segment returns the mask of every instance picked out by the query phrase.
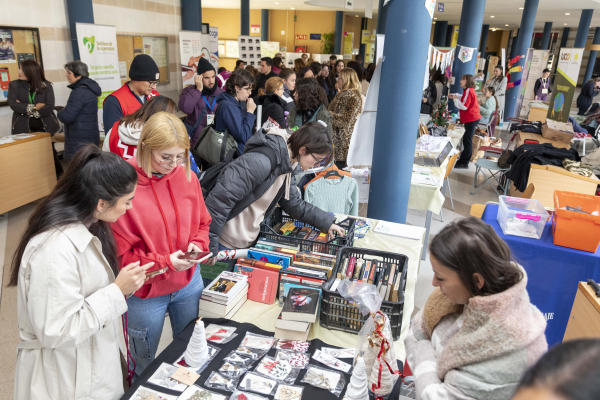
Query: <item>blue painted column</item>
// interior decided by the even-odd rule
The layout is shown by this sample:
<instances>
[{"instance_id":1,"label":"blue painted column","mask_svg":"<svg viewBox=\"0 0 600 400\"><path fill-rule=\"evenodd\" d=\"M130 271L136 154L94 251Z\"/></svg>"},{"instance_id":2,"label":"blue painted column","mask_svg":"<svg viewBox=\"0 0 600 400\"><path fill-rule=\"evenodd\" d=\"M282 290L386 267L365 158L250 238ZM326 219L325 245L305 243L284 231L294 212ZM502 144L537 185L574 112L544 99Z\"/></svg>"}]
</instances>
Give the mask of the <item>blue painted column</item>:
<instances>
[{"instance_id":1,"label":"blue painted column","mask_svg":"<svg viewBox=\"0 0 600 400\"><path fill-rule=\"evenodd\" d=\"M544 28L542 39L540 47L541 50L548 50L549 48L552 27L553 23L551 22L546 22Z\"/></svg>"},{"instance_id":2,"label":"blue painted column","mask_svg":"<svg viewBox=\"0 0 600 400\"><path fill-rule=\"evenodd\" d=\"M240 8L241 24L240 34L248 36L250 33L250 0L241 0Z\"/></svg>"},{"instance_id":3,"label":"blue painted column","mask_svg":"<svg viewBox=\"0 0 600 400\"><path fill-rule=\"evenodd\" d=\"M579 24L577 31L575 42L573 48L584 48L586 44L587 39L593 13L593 9L586 9L582 11Z\"/></svg>"},{"instance_id":4,"label":"blue painted column","mask_svg":"<svg viewBox=\"0 0 600 400\"><path fill-rule=\"evenodd\" d=\"M201 0L181 0L181 12L182 30L191 31L195 31L202 32L202 13Z\"/></svg>"},{"instance_id":5,"label":"blue painted column","mask_svg":"<svg viewBox=\"0 0 600 400\"><path fill-rule=\"evenodd\" d=\"M334 50L334 54L342 54L343 31L343 22L344 16L343 11L336 11L335 35Z\"/></svg>"},{"instance_id":6,"label":"blue painted column","mask_svg":"<svg viewBox=\"0 0 600 400\"><path fill-rule=\"evenodd\" d=\"M448 25L446 32L446 39L444 44L442 44L446 47L450 47L451 46L454 30L454 25Z\"/></svg>"},{"instance_id":7,"label":"blue painted column","mask_svg":"<svg viewBox=\"0 0 600 400\"><path fill-rule=\"evenodd\" d=\"M508 63L508 61L514 57L515 57L516 45L518 40L520 29L521 28L517 29L517 33L514 35L511 46L511 50L509 60L507 60L507 65Z\"/></svg>"},{"instance_id":8,"label":"blue painted column","mask_svg":"<svg viewBox=\"0 0 600 400\"><path fill-rule=\"evenodd\" d=\"M436 22L433 27L434 30L432 38L431 43L433 46L437 46L439 35L439 27L440 27L439 23Z\"/></svg>"},{"instance_id":9,"label":"blue painted column","mask_svg":"<svg viewBox=\"0 0 600 400\"><path fill-rule=\"evenodd\" d=\"M368 217L399 223L405 223L407 213L416 139L419 123L419 115L422 96L425 68L415 67L415 60L426 60L432 20L422 0L396 0L388 3L387 17L393 22L386 27L386 33L381 74L381 83L379 91L373 155L372 175L370 187ZM397 91L402 86L402 95Z\"/></svg>"},{"instance_id":10,"label":"blue painted column","mask_svg":"<svg viewBox=\"0 0 600 400\"><path fill-rule=\"evenodd\" d=\"M379 0L377 21L376 32L378 34L385 34L386 27L387 11L387 4L385 7L384 4L385 0Z\"/></svg>"},{"instance_id":11,"label":"blue painted column","mask_svg":"<svg viewBox=\"0 0 600 400\"><path fill-rule=\"evenodd\" d=\"M563 27L563 31L561 39L560 47L562 48L566 46L570 32L570 28L569 27L565 27L564 29Z\"/></svg>"},{"instance_id":12,"label":"blue painted column","mask_svg":"<svg viewBox=\"0 0 600 400\"><path fill-rule=\"evenodd\" d=\"M262 9L261 12L261 41L268 41L269 31L269 10L267 9Z\"/></svg>"},{"instance_id":13,"label":"blue painted column","mask_svg":"<svg viewBox=\"0 0 600 400\"><path fill-rule=\"evenodd\" d=\"M481 57L485 59L486 46L489 32L490 26L489 24L486 24L482 26L481 38L479 48L480 53L481 51Z\"/></svg>"},{"instance_id":14,"label":"blue painted column","mask_svg":"<svg viewBox=\"0 0 600 400\"><path fill-rule=\"evenodd\" d=\"M479 46L485 6L485 0L464 0L462 6L460 25L457 44L455 60L453 66L453 70L454 84L451 85L450 93L462 93L460 86L461 76L467 74L474 75L477 61L477 49ZM465 63L459 60L458 55L460 51L460 46L470 47L475 49L471 60ZM449 110L453 112L458 112L453 102L453 101L448 102Z\"/></svg>"},{"instance_id":15,"label":"blue painted column","mask_svg":"<svg viewBox=\"0 0 600 400\"><path fill-rule=\"evenodd\" d=\"M595 64L597 56L597 50L591 50L589 56L588 62L584 78L584 83L591 79ZM592 39L592 44L597 45L595 44L600 44L600 27L596 27L594 34L593 41Z\"/></svg>"},{"instance_id":16,"label":"blue painted column","mask_svg":"<svg viewBox=\"0 0 600 400\"><path fill-rule=\"evenodd\" d=\"M437 21L437 25L439 25L438 38L437 43L433 45L441 47L445 46L446 39L447 35L448 25L448 21Z\"/></svg>"},{"instance_id":17,"label":"blue painted column","mask_svg":"<svg viewBox=\"0 0 600 400\"><path fill-rule=\"evenodd\" d=\"M76 22L94 24L93 5L91 0L67 0L66 3L69 23L70 35L74 60L80 60L80 56L77 39L76 26Z\"/></svg>"},{"instance_id":18,"label":"blue painted column","mask_svg":"<svg viewBox=\"0 0 600 400\"><path fill-rule=\"evenodd\" d=\"M525 55L531 43L531 39L533 32L537 10L539 4L539 0L525 0L520 31L516 43L515 50L515 55ZM505 119L515 116L515 109L517 97L520 89L520 84L512 88L507 89L506 93L504 115ZM521 79L522 75L522 72L516 72L511 75L510 81L513 82ZM524 67L525 61L524 56L513 67L520 65Z\"/></svg>"}]
</instances>

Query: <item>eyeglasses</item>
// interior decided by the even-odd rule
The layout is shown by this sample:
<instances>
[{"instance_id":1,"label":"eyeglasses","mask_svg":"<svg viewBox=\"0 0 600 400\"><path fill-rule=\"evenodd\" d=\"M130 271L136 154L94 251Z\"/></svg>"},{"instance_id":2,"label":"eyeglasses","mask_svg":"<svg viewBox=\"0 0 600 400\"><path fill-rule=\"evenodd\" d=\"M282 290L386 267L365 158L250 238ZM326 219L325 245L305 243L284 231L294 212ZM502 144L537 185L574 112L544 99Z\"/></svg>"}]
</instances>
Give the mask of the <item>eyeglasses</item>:
<instances>
[{"instance_id":1,"label":"eyeglasses","mask_svg":"<svg viewBox=\"0 0 600 400\"><path fill-rule=\"evenodd\" d=\"M327 158L318 159L313 155L315 154L310 153L314 160L315 160L315 164L313 165L317 166L323 164L326 160Z\"/></svg>"},{"instance_id":2,"label":"eyeglasses","mask_svg":"<svg viewBox=\"0 0 600 400\"><path fill-rule=\"evenodd\" d=\"M160 82L158 81L148 81L150 87L157 86L157 84Z\"/></svg>"},{"instance_id":3,"label":"eyeglasses","mask_svg":"<svg viewBox=\"0 0 600 400\"><path fill-rule=\"evenodd\" d=\"M162 161L155 157L153 153L151 153L156 162L161 166L169 166L173 164L174 161L177 165L184 165L189 159L189 157L181 158L179 158L179 157L174 160L170 159L166 159L162 157L161 156Z\"/></svg>"}]
</instances>

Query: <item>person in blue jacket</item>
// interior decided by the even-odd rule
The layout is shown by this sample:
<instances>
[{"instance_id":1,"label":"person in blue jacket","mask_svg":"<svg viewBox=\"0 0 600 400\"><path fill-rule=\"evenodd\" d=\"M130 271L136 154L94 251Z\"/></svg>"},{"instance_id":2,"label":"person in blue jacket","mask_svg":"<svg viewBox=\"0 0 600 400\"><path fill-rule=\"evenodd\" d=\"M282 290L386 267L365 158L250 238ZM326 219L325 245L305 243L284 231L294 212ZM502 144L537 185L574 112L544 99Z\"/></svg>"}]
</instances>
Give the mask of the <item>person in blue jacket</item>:
<instances>
[{"instance_id":1,"label":"person in blue jacket","mask_svg":"<svg viewBox=\"0 0 600 400\"><path fill-rule=\"evenodd\" d=\"M230 134L234 137L238 144L237 156L243 154L245 143L252 137L254 124L256 119L255 113L256 105L250 96L255 80L251 73L243 69L239 69L234 71L226 83L225 87L226 91L218 96L216 100L218 107L215 119L216 130L223 133L226 127ZM244 107L244 102L246 102L246 107Z\"/></svg>"},{"instance_id":2,"label":"person in blue jacket","mask_svg":"<svg viewBox=\"0 0 600 400\"><path fill-rule=\"evenodd\" d=\"M65 64L66 76L69 83L68 88L73 89L64 109L58 112L58 119L64 123L65 143L63 158L69 162L81 147L88 143L92 143L98 146L100 141L98 119L98 98L101 94L101 88L95 80L89 78L88 70L88 66L84 63L80 61L73 61Z\"/></svg>"}]
</instances>

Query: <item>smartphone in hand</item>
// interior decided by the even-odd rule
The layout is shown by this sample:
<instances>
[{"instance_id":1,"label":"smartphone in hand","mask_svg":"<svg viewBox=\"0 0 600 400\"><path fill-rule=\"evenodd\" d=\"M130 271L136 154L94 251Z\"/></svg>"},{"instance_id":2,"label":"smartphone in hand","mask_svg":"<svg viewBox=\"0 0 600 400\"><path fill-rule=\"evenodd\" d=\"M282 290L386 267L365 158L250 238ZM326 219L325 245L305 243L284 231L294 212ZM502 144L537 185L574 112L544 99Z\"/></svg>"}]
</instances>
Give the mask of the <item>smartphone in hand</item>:
<instances>
[{"instance_id":1,"label":"smartphone in hand","mask_svg":"<svg viewBox=\"0 0 600 400\"><path fill-rule=\"evenodd\" d=\"M208 251L203 251L205 252L187 252L178 258L180 259L184 259L191 262L198 263L204 261L212 256L212 252Z\"/></svg>"}]
</instances>

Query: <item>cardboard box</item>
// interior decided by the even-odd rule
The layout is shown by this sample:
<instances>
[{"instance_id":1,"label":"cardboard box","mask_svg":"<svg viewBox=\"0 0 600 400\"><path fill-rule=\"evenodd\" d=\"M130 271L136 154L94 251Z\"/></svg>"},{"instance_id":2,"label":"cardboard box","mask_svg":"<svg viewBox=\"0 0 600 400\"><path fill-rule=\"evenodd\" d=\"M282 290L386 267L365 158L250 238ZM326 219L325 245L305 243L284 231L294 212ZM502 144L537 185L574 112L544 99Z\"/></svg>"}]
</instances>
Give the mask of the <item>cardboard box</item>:
<instances>
[{"instance_id":1,"label":"cardboard box","mask_svg":"<svg viewBox=\"0 0 600 400\"><path fill-rule=\"evenodd\" d=\"M570 144L554 140L544 138L541 134L525 132L519 131L515 139L515 149L524 144L525 140L537 140L540 144L551 143L554 147L559 148L566 148L566 149L570 148Z\"/></svg>"},{"instance_id":2,"label":"cardboard box","mask_svg":"<svg viewBox=\"0 0 600 400\"><path fill-rule=\"evenodd\" d=\"M548 119L546 121L542 126L542 136L547 139L554 140L565 143L569 143L573 139L573 135L574 131L571 123L565 123Z\"/></svg>"},{"instance_id":3,"label":"cardboard box","mask_svg":"<svg viewBox=\"0 0 600 400\"><path fill-rule=\"evenodd\" d=\"M530 121L539 121L543 123L547 122L546 121L546 117L548 112L548 109L546 109L531 107L527 119Z\"/></svg>"}]
</instances>

